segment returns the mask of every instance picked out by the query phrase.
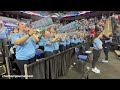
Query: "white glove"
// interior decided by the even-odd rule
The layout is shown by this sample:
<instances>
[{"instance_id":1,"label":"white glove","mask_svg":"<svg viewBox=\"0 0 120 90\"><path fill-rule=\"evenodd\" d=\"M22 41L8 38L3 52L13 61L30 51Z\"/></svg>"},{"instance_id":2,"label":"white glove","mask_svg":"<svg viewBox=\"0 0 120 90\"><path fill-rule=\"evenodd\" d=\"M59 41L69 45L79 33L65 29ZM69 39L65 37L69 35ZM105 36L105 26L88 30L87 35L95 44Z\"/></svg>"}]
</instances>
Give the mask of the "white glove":
<instances>
[{"instance_id":1,"label":"white glove","mask_svg":"<svg viewBox=\"0 0 120 90\"><path fill-rule=\"evenodd\" d=\"M13 54L14 54L13 47L10 48L10 53Z\"/></svg>"}]
</instances>

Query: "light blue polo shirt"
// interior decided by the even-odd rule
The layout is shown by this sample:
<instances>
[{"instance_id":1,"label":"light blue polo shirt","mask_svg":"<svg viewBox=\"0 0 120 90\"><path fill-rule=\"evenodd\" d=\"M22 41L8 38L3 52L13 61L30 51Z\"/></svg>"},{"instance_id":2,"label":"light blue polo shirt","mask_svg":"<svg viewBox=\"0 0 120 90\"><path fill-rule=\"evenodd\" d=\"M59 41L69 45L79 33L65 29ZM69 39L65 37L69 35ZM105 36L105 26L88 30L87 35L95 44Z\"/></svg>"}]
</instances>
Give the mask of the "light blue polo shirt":
<instances>
[{"instance_id":1,"label":"light blue polo shirt","mask_svg":"<svg viewBox=\"0 0 120 90\"><path fill-rule=\"evenodd\" d=\"M54 49L55 50L59 50L59 43L57 41L53 43Z\"/></svg>"},{"instance_id":2,"label":"light blue polo shirt","mask_svg":"<svg viewBox=\"0 0 120 90\"><path fill-rule=\"evenodd\" d=\"M83 43L84 42L84 38L82 38L84 37L80 38L80 43Z\"/></svg>"},{"instance_id":3,"label":"light blue polo shirt","mask_svg":"<svg viewBox=\"0 0 120 90\"><path fill-rule=\"evenodd\" d=\"M43 41L44 37L42 36L39 40L38 45L41 46L43 45L42 39Z\"/></svg>"},{"instance_id":4,"label":"light blue polo shirt","mask_svg":"<svg viewBox=\"0 0 120 90\"><path fill-rule=\"evenodd\" d=\"M98 46L100 45L101 41L99 38L96 38L93 43L93 45L94 49L99 50Z\"/></svg>"},{"instance_id":5,"label":"light blue polo shirt","mask_svg":"<svg viewBox=\"0 0 120 90\"><path fill-rule=\"evenodd\" d=\"M12 39L12 35L10 40L11 42L11 44L14 44L14 41ZM12 33L15 34L17 33Z\"/></svg>"},{"instance_id":6,"label":"light blue polo shirt","mask_svg":"<svg viewBox=\"0 0 120 90\"><path fill-rule=\"evenodd\" d=\"M37 45L34 41L33 45L35 49L37 49Z\"/></svg>"},{"instance_id":7,"label":"light blue polo shirt","mask_svg":"<svg viewBox=\"0 0 120 90\"><path fill-rule=\"evenodd\" d=\"M66 46L66 40L64 40L60 39L60 45L62 45ZM61 37L64 38L64 36Z\"/></svg>"},{"instance_id":8,"label":"light blue polo shirt","mask_svg":"<svg viewBox=\"0 0 120 90\"><path fill-rule=\"evenodd\" d=\"M0 39L8 38L7 37L7 32L8 34L7 27L2 27L4 28L0 28L1 31L2 29L2 32L0 32Z\"/></svg>"},{"instance_id":9,"label":"light blue polo shirt","mask_svg":"<svg viewBox=\"0 0 120 90\"><path fill-rule=\"evenodd\" d=\"M15 47L16 45L16 59L19 60L27 60L33 58L35 55L35 45L36 45L34 41L33 42L33 37L32 36L28 38L23 44L19 45L16 44ZM16 33L14 34L13 34L11 38L11 39L13 43L15 39L20 38L26 35L21 33Z\"/></svg>"},{"instance_id":10,"label":"light blue polo shirt","mask_svg":"<svg viewBox=\"0 0 120 90\"><path fill-rule=\"evenodd\" d=\"M78 39L78 43L80 43L80 38L76 38Z\"/></svg>"},{"instance_id":11,"label":"light blue polo shirt","mask_svg":"<svg viewBox=\"0 0 120 90\"><path fill-rule=\"evenodd\" d=\"M74 38L71 38L70 41L70 43L74 43Z\"/></svg>"},{"instance_id":12,"label":"light blue polo shirt","mask_svg":"<svg viewBox=\"0 0 120 90\"><path fill-rule=\"evenodd\" d=\"M83 31L85 31L85 27L83 25L82 30Z\"/></svg>"},{"instance_id":13,"label":"light blue polo shirt","mask_svg":"<svg viewBox=\"0 0 120 90\"><path fill-rule=\"evenodd\" d=\"M66 46L66 40L64 40L64 46Z\"/></svg>"},{"instance_id":14,"label":"light blue polo shirt","mask_svg":"<svg viewBox=\"0 0 120 90\"><path fill-rule=\"evenodd\" d=\"M52 43L54 47L54 50L59 50L59 44L56 40L54 43ZM56 34L53 35L56 36Z\"/></svg>"},{"instance_id":15,"label":"light blue polo shirt","mask_svg":"<svg viewBox=\"0 0 120 90\"><path fill-rule=\"evenodd\" d=\"M47 43L53 40L51 39L53 38L46 38L44 37L40 39L38 43L40 46L44 46L44 51L47 52L48 51L53 52L54 48L53 44L49 45Z\"/></svg>"},{"instance_id":16,"label":"light blue polo shirt","mask_svg":"<svg viewBox=\"0 0 120 90\"><path fill-rule=\"evenodd\" d=\"M66 45L69 45L70 43L70 36L67 36L66 43Z\"/></svg>"},{"instance_id":17,"label":"light blue polo shirt","mask_svg":"<svg viewBox=\"0 0 120 90\"><path fill-rule=\"evenodd\" d=\"M11 37L11 44L14 44L14 41L12 39L12 35Z\"/></svg>"},{"instance_id":18,"label":"light blue polo shirt","mask_svg":"<svg viewBox=\"0 0 120 90\"><path fill-rule=\"evenodd\" d=\"M68 39L67 41L66 39L66 44L69 45L70 43L70 39Z\"/></svg>"},{"instance_id":19,"label":"light blue polo shirt","mask_svg":"<svg viewBox=\"0 0 120 90\"><path fill-rule=\"evenodd\" d=\"M66 46L66 40L62 41L61 39L60 41L60 45L62 45Z\"/></svg>"},{"instance_id":20,"label":"light blue polo shirt","mask_svg":"<svg viewBox=\"0 0 120 90\"><path fill-rule=\"evenodd\" d=\"M78 39L76 38L74 38L75 45L76 44L78 43Z\"/></svg>"}]
</instances>

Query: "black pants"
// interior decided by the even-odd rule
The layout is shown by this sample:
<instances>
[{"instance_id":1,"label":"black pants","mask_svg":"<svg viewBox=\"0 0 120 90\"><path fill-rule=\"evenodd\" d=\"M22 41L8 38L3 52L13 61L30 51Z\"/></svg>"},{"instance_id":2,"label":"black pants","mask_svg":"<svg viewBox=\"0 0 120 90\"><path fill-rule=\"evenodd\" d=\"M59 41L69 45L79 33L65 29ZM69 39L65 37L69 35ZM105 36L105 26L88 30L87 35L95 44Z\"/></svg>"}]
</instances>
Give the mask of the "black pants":
<instances>
[{"instance_id":1,"label":"black pants","mask_svg":"<svg viewBox=\"0 0 120 90\"><path fill-rule=\"evenodd\" d=\"M76 42L75 46L79 45L77 44Z\"/></svg>"},{"instance_id":2,"label":"black pants","mask_svg":"<svg viewBox=\"0 0 120 90\"><path fill-rule=\"evenodd\" d=\"M68 43L66 46L66 49L69 49L70 47L70 45Z\"/></svg>"},{"instance_id":3,"label":"black pants","mask_svg":"<svg viewBox=\"0 0 120 90\"><path fill-rule=\"evenodd\" d=\"M93 49L93 59L92 64L92 68L95 68L95 65L99 58L101 54L101 50L99 50Z\"/></svg>"},{"instance_id":4,"label":"black pants","mask_svg":"<svg viewBox=\"0 0 120 90\"><path fill-rule=\"evenodd\" d=\"M102 49L104 50L105 58L105 60L108 60L108 57L109 49L106 48Z\"/></svg>"},{"instance_id":5,"label":"black pants","mask_svg":"<svg viewBox=\"0 0 120 90\"><path fill-rule=\"evenodd\" d=\"M71 55L71 64L73 64L74 57L75 53L75 49L73 49L70 51ZM73 44L72 42L70 45L71 48L75 46L74 42Z\"/></svg>"},{"instance_id":6,"label":"black pants","mask_svg":"<svg viewBox=\"0 0 120 90\"><path fill-rule=\"evenodd\" d=\"M71 42L70 47L74 47L75 45L76 44L72 43Z\"/></svg>"},{"instance_id":7,"label":"black pants","mask_svg":"<svg viewBox=\"0 0 120 90\"><path fill-rule=\"evenodd\" d=\"M55 55L56 54L60 51L58 50L55 50L53 51Z\"/></svg>"},{"instance_id":8,"label":"black pants","mask_svg":"<svg viewBox=\"0 0 120 90\"><path fill-rule=\"evenodd\" d=\"M44 51L44 46L39 46L39 50L40 49Z\"/></svg>"},{"instance_id":9,"label":"black pants","mask_svg":"<svg viewBox=\"0 0 120 90\"><path fill-rule=\"evenodd\" d=\"M28 60L16 60L16 63L21 73L21 75L25 75L24 70L24 64L30 64L36 61L36 58L34 57Z\"/></svg>"},{"instance_id":10,"label":"black pants","mask_svg":"<svg viewBox=\"0 0 120 90\"><path fill-rule=\"evenodd\" d=\"M82 43L78 42L78 45Z\"/></svg>"},{"instance_id":11,"label":"black pants","mask_svg":"<svg viewBox=\"0 0 120 90\"><path fill-rule=\"evenodd\" d=\"M52 75L53 77L52 72L53 72L52 69L52 63L51 65L52 61L53 60L47 60L49 59L45 60L45 79L51 79ZM55 53L53 52L46 51L44 55L45 55L45 59L46 58L53 55Z\"/></svg>"},{"instance_id":12,"label":"black pants","mask_svg":"<svg viewBox=\"0 0 120 90\"><path fill-rule=\"evenodd\" d=\"M61 52L66 50L66 47L64 45L60 45L59 48L60 53Z\"/></svg>"},{"instance_id":13,"label":"black pants","mask_svg":"<svg viewBox=\"0 0 120 90\"><path fill-rule=\"evenodd\" d=\"M47 51L46 50L44 54L45 58L53 55L55 53L53 52Z\"/></svg>"},{"instance_id":14,"label":"black pants","mask_svg":"<svg viewBox=\"0 0 120 90\"><path fill-rule=\"evenodd\" d=\"M3 62L1 63L5 64L5 57L8 56L8 47L6 46L7 42L7 40L5 39L0 39L0 49L2 53L2 56Z\"/></svg>"}]
</instances>

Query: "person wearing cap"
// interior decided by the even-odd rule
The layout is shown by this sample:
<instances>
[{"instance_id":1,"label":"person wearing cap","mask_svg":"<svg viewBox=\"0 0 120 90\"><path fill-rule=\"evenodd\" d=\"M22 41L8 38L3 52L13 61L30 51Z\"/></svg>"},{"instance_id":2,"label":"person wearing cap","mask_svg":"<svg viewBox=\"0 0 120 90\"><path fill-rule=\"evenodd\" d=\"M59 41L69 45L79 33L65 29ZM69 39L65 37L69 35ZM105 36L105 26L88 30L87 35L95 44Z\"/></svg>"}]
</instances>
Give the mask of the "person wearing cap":
<instances>
[{"instance_id":1,"label":"person wearing cap","mask_svg":"<svg viewBox=\"0 0 120 90\"><path fill-rule=\"evenodd\" d=\"M93 42L93 48L94 46L93 51L93 56L92 67L92 71L96 73L100 73L100 71L97 67L96 69L96 64L101 54L102 48L103 48L102 43L103 42L99 39L102 38L102 33L103 32L99 31L95 33L95 38Z\"/></svg>"},{"instance_id":2,"label":"person wearing cap","mask_svg":"<svg viewBox=\"0 0 120 90\"><path fill-rule=\"evenodd\" d=\"M22 75L26 74L24 72L24 64L28 64L32 63L36 61L35 54L35 48L36 42L40 41L39 40L37 36L35 35L35 31L34 29L30 29L26 27L26 23L22 22L21 21L18 25L19 32L18 33L14 33L11 38L11 41L14 42L14 43L16 47L16 62L20 70L21 74Z\"/></svg>"},{"instance_id":3,"label":"person wearing cap","mask_svg":"<svg viewBox=\"0 0 120 90\"><path fill-rule=\"evenodd\" d=\"M7 32L7 27L5 27L3 22L0 22L0 42L1 46L0 44L0 49L3 49L1 50L2 52L2 56L3 60L2 63L5 64L5 57L7 57L8 53L7 55L8 49L7 45L6 47L7 41L7 36L8 30Z\"/></svg>"}]
</instances>

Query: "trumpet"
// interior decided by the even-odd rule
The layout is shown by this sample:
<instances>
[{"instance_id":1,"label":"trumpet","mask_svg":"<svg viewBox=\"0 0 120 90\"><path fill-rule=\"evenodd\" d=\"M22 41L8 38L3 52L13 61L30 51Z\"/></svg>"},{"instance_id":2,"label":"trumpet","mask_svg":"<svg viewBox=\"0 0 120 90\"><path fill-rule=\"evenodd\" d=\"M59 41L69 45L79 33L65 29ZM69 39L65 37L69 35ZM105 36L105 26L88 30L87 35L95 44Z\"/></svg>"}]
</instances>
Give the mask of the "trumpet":
<instances>
[{"instance_id":1,"label":"trumpet","mask_svg":"<svg viewBox=\"0 0 120 90\"><path fill-rule=\"evenodd\" d=\"M35 29L36 33L36 34L39 38L43 36L42 31L43 30Z\"/></svg>"}]
</instances>

